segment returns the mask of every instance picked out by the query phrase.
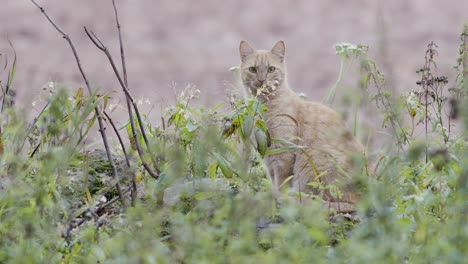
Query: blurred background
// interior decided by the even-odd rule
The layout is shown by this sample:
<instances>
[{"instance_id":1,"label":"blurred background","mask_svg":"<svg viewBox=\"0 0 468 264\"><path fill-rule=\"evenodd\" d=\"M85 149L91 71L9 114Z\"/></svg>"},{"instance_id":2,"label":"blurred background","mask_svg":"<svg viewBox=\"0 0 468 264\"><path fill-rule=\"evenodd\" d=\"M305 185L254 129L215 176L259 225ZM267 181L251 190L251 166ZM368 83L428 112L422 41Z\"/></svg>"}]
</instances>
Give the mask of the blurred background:
<instances>
[{"instance_id":1,"label":"blurred background","mask_svg":"<svg viewBox=\"0 0 468 264\"><path fill-rule=\"evenodd\" d=\"M127 56L129 86L136 98L143 99L144 108L152 120L158 122L161 111L175 101L175 91L181 91L189 84L195 85L201 92L199 103L212 105L226 99L226 92L233 80L228 68L239 64L238 46L241 39L248 40L253 47L268 49L281 39L286 42L287 63L291 87L295 90L306 94L313 99L320 100L337 79L340 61L334 50L334 44L345 42L370 45L370 57L375 59L395 90L413 90L418 77L416 71L424 63L424 53L428 43L433 40L439 47L438 69L440 73L449 77L449 87L454 81L454 72L452 68L456 63L461 30L464 22L468 22L468 0L437 1L433 0L331 0L327 1L293 0L286 1L274 0L205 0L201 1L185 0L117 0ZM28 0L3 0L0 12L0 52L12 59L13 54L7 40L12 42L17 52L18 64L14 87L18 94L18 104L29 106L50 82L57 82L73 89L84 85L68 45L45 19L37 8ZM86 72L94 87L99 87L105 91L121 90L104 55L91 44L83 30L86 25L96 33L118 59L118 40L111 0L50 0L38 1L61 28L70 35L76 46Z\"/></svg>"}]
</instances>

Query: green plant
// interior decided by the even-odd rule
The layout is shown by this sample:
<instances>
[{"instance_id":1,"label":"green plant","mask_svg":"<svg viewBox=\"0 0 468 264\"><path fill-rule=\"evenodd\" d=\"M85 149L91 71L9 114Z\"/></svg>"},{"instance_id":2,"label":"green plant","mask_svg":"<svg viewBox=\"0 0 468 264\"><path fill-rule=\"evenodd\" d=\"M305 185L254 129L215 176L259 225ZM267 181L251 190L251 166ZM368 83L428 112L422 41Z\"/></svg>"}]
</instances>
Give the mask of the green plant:
<instances>
[{"instance_id":1,"label":"green plant","mask_svg":"<svg viewBox=\"0 0 468 264\"><path fill-rule=\"evenodd\" d=\"M104 150L92 151L83 142L100 114L105 112L110 98L93 92L86 96L80 88L73 92L64 88L52 93L37 117L30 122L22 111L13 105L4 108L0 115L1 132L0 173L0 263L94 263L98 262L147 263L290 263L464 263L467 256L465 248L468 242L467 215L467 108L461 104L465 125L463 134L435 132L433 136L440 140L426 140L413 133L421 121L429 120L426 102L415 93L399 96L385 91L384 77L363 50L359 50L363 77L360 91L380 106L384 126L389 124L397 136L388 140L398 150L384 153L374 168L358 210L359 221L348 215L330 216L317 197L301 204L287 193L275 194L262 159L266 155L286 151L300 151L302 147L284 140L281 148L268 150L269 143L281 141L270 138L264 117L265 107L254 98L233 101L229 113L222 112L221 104L211 109L193 105L193 99L199 92L189 87L168 110L161 126L155 126L130 111L135 124L128 123L123 126L131 140L128 148L122 139L119 147L110 146L112 161ZM459 75L455 89L461 103L466 97L467 26L465 27L458 66ZM449 124L439 118L447 101L434 102L434 123ZM422 94L431 96L431 87L425 86ZM124 206L130 192L133 203L129 207ZM427 158L421 158L427 147L429 151ZM123 186L120 195L115 182ZM331 95L340 93L336 85ZM102 120L111 123L109 114ZM334 186L322 186L324 191ZM97 104L102 111L95 112ZM114 127L117 135L121 129ZM399 113L408 113L407 118Z\"/></svg>"}]
</instances>

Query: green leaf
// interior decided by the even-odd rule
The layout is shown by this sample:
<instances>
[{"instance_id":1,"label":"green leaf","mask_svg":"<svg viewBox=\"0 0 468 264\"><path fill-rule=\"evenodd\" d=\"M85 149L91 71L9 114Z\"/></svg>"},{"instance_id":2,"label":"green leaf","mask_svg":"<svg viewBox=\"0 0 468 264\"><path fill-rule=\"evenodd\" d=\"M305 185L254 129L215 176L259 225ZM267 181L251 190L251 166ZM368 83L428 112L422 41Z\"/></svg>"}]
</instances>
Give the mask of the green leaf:
<instances>
[{"instance_id":1,"label":"green leaf","mask_svg":"<svg viewBox=\"0 0 468 264\"><path fill-rule=\"evenodd\" d=\"M242 125L242 135L244 139L245 140L250 137L250 136L252 133L254 123L254 119L252 115L246 115L243 120Z\"/></svg>"},{"instance_id":2,"label":"green leaf","mask_svg":"<svg viewBox=\"0 0 468 264\"><path fill-rule=\"evenodd\" d=\"M320 183L315 181L310 181L312 182L307 183L307 185L312 187L313 188L318 188L320 187Z\"/></svg>"},{"instance_id":3,"label":"green leaf","mask_svg":"<svg viewBox=\"0 0 468 264\"><path fill-rule=\"evenodd\" d=\"M14 54L14 59L11 71L10 70L7 82L7 86L10 87L11 87L13 81L16 73L17 63L17 59L16 50L15 50L13 45L8 39L8 41L10 45L13 50Z\"/></svg>"},{"instance_id":4,"label":"green leaf","mask_svg":"<svg viewBox=\"0 0 468 264\"><path fill-rule=\"evenodd\" d=\"M236 128L234 125L230 125L228 129L224 130L223 134L224 138L228 138L230 136L235 132Z\"/></svg>"},{"instance_id":5,"label":"green leaf","mask_svg":"<svg viewBox=\"0 0 468 264\"><path fill-rule=\"evenodd\" d=\"M280 187L280 189L284 186L288 184L294 177L294 175L292 175L288 177L280 184L279 189Z\"/></svg>"},{"instance_id":6,"label":"green leaf","mask_svg":"<svg viewBox=\"0 0 468 264\"><path fill-rule=\"evenodd\" d=\"M286 145L283 147L272 149L267 151L265 155L267 156L269 155L273 155L291 151L296 150L302 150L306 147L298 145L297 145L287 140L279 138L275 138L271 139L271 141L276 143L280 143L282 145Z\"/></svg>"},{"instance_id":7,"label":"green leaf","mask_svg":"<svg viewBox=\"0 0 468 264\"><path fill-rule=\"evenodd\" d=\"M297 150L302 148L299 146L287 146L285 147L277 148L269 150L266 151L265 156L267 156L279 154L287 152Z\"/></svg>"},{"instance_id":8,"label":"green leaf","mask_svg":"<svg viewBox=\"0 0 468 264\"><path fill-rule=\"evenodd\" d=\"M235 173L234 172L231 166L230 162L220 155L216 153L213 153L213 154L216 159L218 163L218 166L221 170L223 174L226 178L232 178Z\"/></svg>"},{"instance_id":9,"label":"green leaf","mask_svg":"<svg viewBox=\"0 0 468 264\"><path fill-rule=\"evenodd\" d=\"M98 116L94 115L93 116L90 121L89 120L85 133L86 136L88 134L90 130L93 126L97 117Z\"/></svg>"},{"instance_id":10,"label":"green leaf","mask_svg":"<svg viewBox=\"0 0 468 264\"><path fill-rule=\"evenodd\" d=\"M257 119L259 120L256 120L256 126L262 130L265 131L269 130L268 129L268 128L265 121L261 119Z\"/></svg>"},{"instance_id":11,"label":"green leaf","mask_svg":"<svg viewBox=\"0 0 468 264\"><path fill-rule=\"evenodd\" d=\"M106 107L107 109L109 99L109 95L107 94L105 94L103 98L103 110L101 111L105 111ZM81 87L80 89L82 89Z\"/></svg>"},{"instance_id":12,"label":"green leaf","mask_svg":"<svg viewBox=\"0 0 468 264\"><path fill-rule=\"evenodd\" d=\"M219 103L213 107L213 111L215 111L222 107L224 104L224 102L220 102L222 103Z\"/></svg>"},{"instance_id":13,"label":"green leaf","mask_svg":"<svg viewBox=\"0 0 468 264\"><path fill-rule=\"evenodd\" d=\"M83 88L81 87L79 88L78 88L74 96L75 102L76 107L80 107L82 103L83 97Z\"/></svg>"},{"instance_id":14,"label":"green leaf","mask_svg":"<svg viewBox=\"0 0 468 264\"><path fill-rule=\"evenodd\" d=\"M194 196L195 199L200 200L205 200L213 197L217 195L217 193L213 192L197 192Z\"/></svg>"},{"instance_id":15,"label":"green leaf","mask_svg":"<svg viewBox=\"0 0 468 264\"><path fill-rule=\"evenodd\" d=\"M264 157L267 151L268 144L267 139L267 134L262 130L258 128L255 131L255 137L257 144L257 151L262 155L260 156Z\"/></svg>"},{"instance_id":16,"label":"green leaf","mask_svg":"<svg viewBox=\"0 0 468 264\"><path fill-rule=\"evenodd\" d=\"M217 170L218 166L217 162L213 162L209 165L208 170L208 176L213 179L216 178L217 174Z\"/></svg>"},{"instance_id":17,"label":"green leaf","mask_svg":"<svg viewBox=\"0 0 468 264\"><path fill-rule=\"evenodd\" d=\"M226 138L232 135L240 126L242 120L243 120L241 116L237 115L236 116L232 118L232 122L230 127L223 132L223 136Z\"/></svg>"},{"instance_id":18,"label":"green leaf","mask_svg":"<svg viewBox=\"0 0 468 264\"><path fill-rule=\"evenodd\" d=\"M256 101L251 101L251 103L249 105L253 111L252 113L253 115L257 114L263 117L263 114L266 109L266 106L259 102L255 100Z\"/></svg>"}]
</instances>

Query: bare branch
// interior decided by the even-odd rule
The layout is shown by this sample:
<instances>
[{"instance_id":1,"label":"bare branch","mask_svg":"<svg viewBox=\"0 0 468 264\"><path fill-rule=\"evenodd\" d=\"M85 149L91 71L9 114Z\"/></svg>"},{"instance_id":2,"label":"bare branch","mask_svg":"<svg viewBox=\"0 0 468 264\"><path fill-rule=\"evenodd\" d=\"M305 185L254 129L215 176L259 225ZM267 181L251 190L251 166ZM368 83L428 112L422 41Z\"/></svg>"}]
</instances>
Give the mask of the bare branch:
<instances>
[{"instance_id":1,"label":"bare branch","mask_svg":"<svg viewBox=\"0 0 468 264\"><path fill-rule=\"evenodd\" d=\"M111 125L117 137L122 148L123 153L125 157L127 168L131 169L130 168L130 162L125 146L118 130L111 118L104 110L104 114ZM131 172L132 176L132 187L133 189L131 195L132 201L132 205L135 205L137 194L136 176L134 172Z\"/></svg>"},{"instance_id":2,"label":"bare branch","mask_svg":"<svg viewBox=\"0 0 468 264\"><path fill-rule=\"evenodd\" d=\"M29 157L29 159L32 159L37 152L41 145L41 142L39 142L36 146L32 152Z\"/></svg>"},{"instance_id":3,"label":"bare branch","mask_svg":"<svg viewBox=\"0 0 468 264\"><path fill-rule=\"evenodd\" d=\"M122 69L124 82L128 89L128 82L126 65L125 54L123 46L123 39L121 31L121 25L120 25L118 13L116 5L115 0L112 0L115 16L117 29L118 29L119 39L120 50L121 56Z\"/></svg>"},{"instance_id":4,"label":"bare branch","mask_svg":"<svg viewBox=\"0 0 468 264\"><path fill-rule=\"evenodd\" d=\"M119 196L118 196L124 206L125 206L125 202L123 194L120 185L116 168L110 150L106 134L104 125L102 120L100 108L98 104L95 108L95 113L97 117L99 127L99 131L103 140L109 162L112 169L113 176L116 181L116 188L118 192ZM55 23L49 16L46 12L44 8L40 6L33 0L30 1L38 8L39 8L42 13L50 23L62 36L68 43L72 51L76 61L77 65L88 90L89 94L92 95L93 93L91 88L87 77L82 67L78 54L74 45L70 37L59 27Z\"/></svg>"},{"instance_id":5,"label":"bare branch","mask_svg":"<svg viewBox=\"0 0 468 264\"><path fill-rule=\"evenodd\" d=\"M29 126L27 131L26 136L22 144L21 145L20 150L23 149L24 146L30 134L33 130L36 125L37 122L42 115L48 107L50 102L47 102L45 106L44 106L40 112L33 120Z\"/></svg>"},{"instance_id":6,"label":"bare branch","mask_svg":"<svg viewBox=\"0 0 468 264\"><path fill-rule=\"evenodd\" d=\"M120 52L121 56L122 70L123 75L124 83L128 90L128 81L126 65L125 54L123 44L123 39L121 31L121 26L119 20L118 12L115 0L112 0L112 3L114 11L116 23L117 31L118 29L119 40ZM136 199L137 193L137 187L136 183L135 174L133 174L132 181L134 190L132 192L132 203L134 204ZM126 97L127 107L128 108L130 108L130 102L128 97ZM132 133L136 141L136 133ZM148 142L145 143L148 144Z\"/></svg>"},{"instance_id":7,"label":"bare branch","mask_svg":"<svg viewBox=\"0 0 468 264\"><path fill-rule=\"evenodd\" d=\"M87 27L84 27L85 32L96 47L102 51L106 55L113 70L126 96L127 100L127 105L130 122L132 130L132 135L134 138L137 151L141 160L142 164L148 173L155 179L159 179L159 172L157 168L156 164L154 164L157 171L158 172L154 172L148 165L145 161L144 156L143 150L137 137L135 123L132 112L132 104L137 117L141 132L148 148L149 146L141 117L137 106L133 98L129 92L126 85L123 81L112 57L106 46L104 46L97 36L92 32L88 31Z\"/></svg>"},{"instance_id":8,"label":"bare branch","mask_svg":"<svg viewBox=\"0 0 468 264\"><path fill-rule=\"evenodd\" d=\"M73 221L77 218L74 217L69 223L66 229L62 234L63 238L64 237L68 242L70 238L70 233L73 228L76 228L80 226L88 220L86 217L82 217L82 218L75 222ZM98 215L102 210L116 202L118 200L122 200L118 197L120 196L115 196L110 200L106 202L95 208L95 210L91 211L91 215ZM132 188L131 186L127 188L123 194L125 194L129 192ZM80 214L76 216L78 217L84 214L80 213ZM85 211L89 212L88 210Z\"/></svg>"},{"instance_id":9,"label":"bare branch","mask_svg":"<svg viewBox=\"0 0 468 264\"><path fill-rule=\"evenodd\" d=\"M104 114L111 125L117 137L122 148L123 154L124 154L127 166L130 166L130 161L128 156L127 153L125 146L118 130L111 118L107 113L106 111L103 111Z\"/></svg>"},{"instance_id":10,"label":"bare branch","mask_svg":"<svg viewBox=\"0 0 468 264\"><path fill-rule=\"evenodd\" d=\"M137 105L134 99L129 92L127 81L123 81L111 55L107 48L97 36L92 31L88 31L86 27L83 27L86 33L96 47L102 51L107 56L115 74L126 96L130 101L133 106L136 115L138 120L140 129L146 145L149 146L148 141L139 110ZM126 74L126 69L125 72Z\"/></svg>"}]
</instances>

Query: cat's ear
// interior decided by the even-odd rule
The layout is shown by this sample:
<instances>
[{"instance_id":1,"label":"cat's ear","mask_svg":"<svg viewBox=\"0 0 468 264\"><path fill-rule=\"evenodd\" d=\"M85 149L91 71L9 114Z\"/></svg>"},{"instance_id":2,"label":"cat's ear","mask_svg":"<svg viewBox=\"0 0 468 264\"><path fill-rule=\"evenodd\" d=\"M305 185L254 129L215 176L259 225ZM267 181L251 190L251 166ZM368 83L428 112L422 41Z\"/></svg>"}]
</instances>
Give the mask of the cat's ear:
<instances>
[{"instance_id":1,"label":"cat's ear","mask_svg":"<svg viewBox=\"0 0 468 264\"><path fill-rule=\"evenodd\" d=\"M239 49L240 53L241 61L245 61L244 60L247 56L252 55L255 51L249 44L249 43L243 40L240 43Z\"/></svg>"},{"instance_id":2,"label":"cat's ear","mask_svg":"<svg viewBox=\"0 0 468 264\"><path fill-rule=\"evenodd\" d=\"M284 41L280 40L275 45L271 50L271 53L277 56L283 61L285 54L285 46Z\"/></svg>"}]
</instances>

